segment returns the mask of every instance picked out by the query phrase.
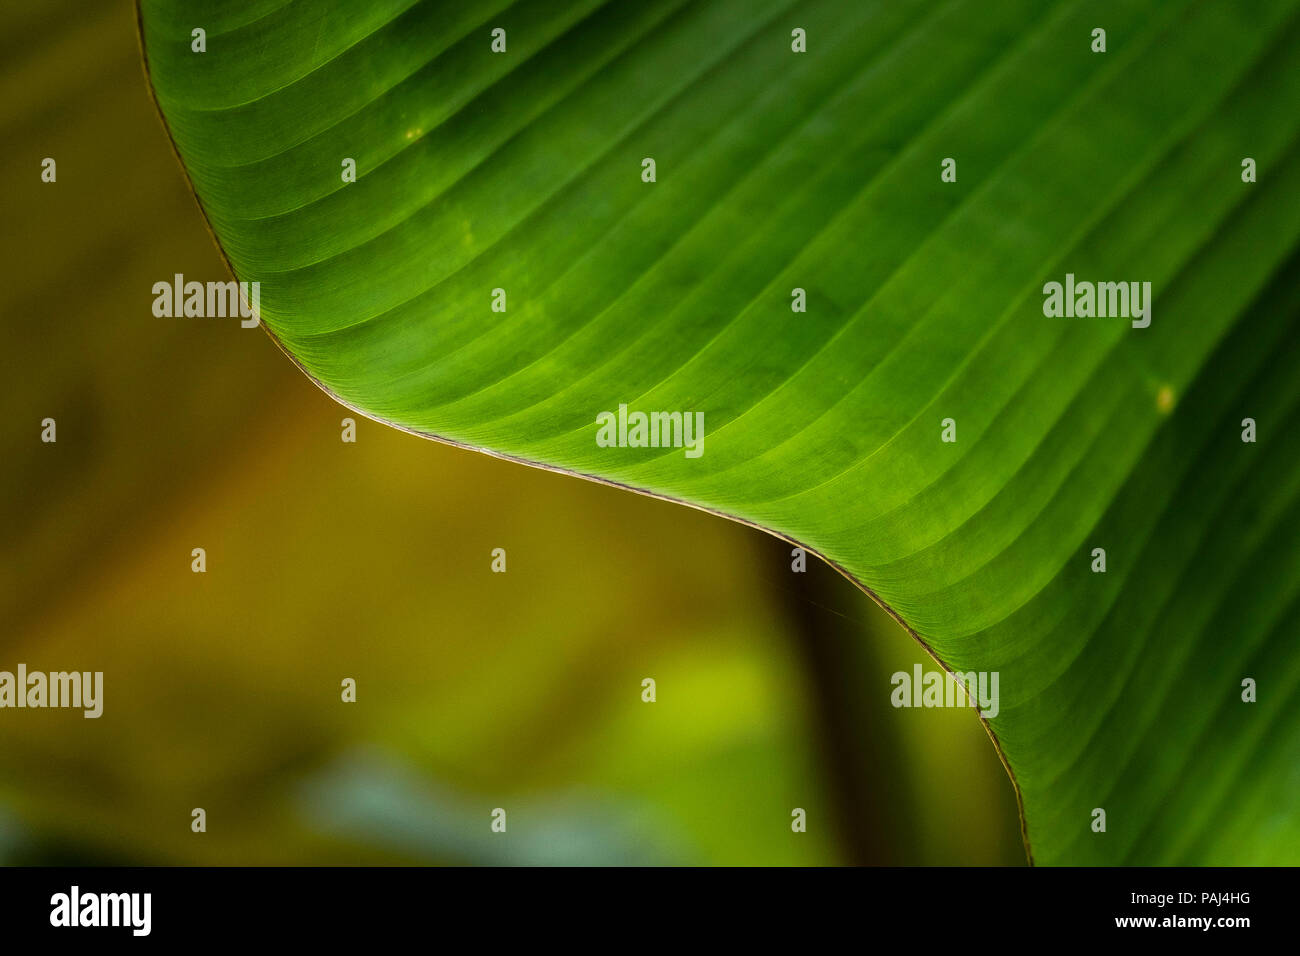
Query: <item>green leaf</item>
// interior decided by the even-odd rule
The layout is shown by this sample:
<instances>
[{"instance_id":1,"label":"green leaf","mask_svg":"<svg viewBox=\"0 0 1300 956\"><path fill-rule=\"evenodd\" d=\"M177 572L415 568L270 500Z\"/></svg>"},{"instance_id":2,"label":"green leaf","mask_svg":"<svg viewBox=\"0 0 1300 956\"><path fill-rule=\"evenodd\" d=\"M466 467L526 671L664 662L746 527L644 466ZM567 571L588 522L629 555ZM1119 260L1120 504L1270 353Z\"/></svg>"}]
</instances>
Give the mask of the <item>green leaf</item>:
<instances>
[{"instance_id":1,"label":"green leaf","mask_svg":"<svg viewBox=\"0 0 1300 956\"><path fill-rule=\"evenodd\" d=\"M1300 581L1297 241L1300 237L1298 2L962 2L463 0L229 4L141 0L144 52L159 106L203 208L238 279L261 283L261 318L278 342L326 391L368 415L424 435L660 495L760 526L817 552L884 604L949 669L1000 674L999 708L987 724L1017 785L1028 845L1038 863L1295 863L1300 856L1300 658L1294 653ZM1044 315L1044 283L1080 280L1151 282L1151 323ZM704 413L704 450L598 446L596 417L623 404L633 411ZM1242 701L1243 679L1258 681L1258 702ZM1258 441L1242 442L1242 419L1257 421ZM791 311L793 289L806 290L807 312ZM1093 573L1093 548L1106 549L1106 573ZM192 52L192 29L206 30L206 52ZM793 29L806 30L807 53L792 51ZM1242 181L1243 158L1256 161L1257 182ZM492 52L493 29L506 30L506 52ZM955 183L939 176L947 157L957 160ZM955 421L956 442L940 441L943 420ZM1106 832L1093 832L1094 808L1106 810ZM1106 30L1106 52L1094 52L1093 29Z\"/></svg>"}]
</instances>

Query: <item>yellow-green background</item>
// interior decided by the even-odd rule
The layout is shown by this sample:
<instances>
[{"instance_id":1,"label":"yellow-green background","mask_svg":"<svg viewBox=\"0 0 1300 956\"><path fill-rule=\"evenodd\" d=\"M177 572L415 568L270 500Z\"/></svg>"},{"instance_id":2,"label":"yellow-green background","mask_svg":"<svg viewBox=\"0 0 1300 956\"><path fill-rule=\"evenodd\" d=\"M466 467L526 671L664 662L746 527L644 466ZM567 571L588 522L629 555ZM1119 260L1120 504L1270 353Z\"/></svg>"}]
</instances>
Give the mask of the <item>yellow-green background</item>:
<instances>
[{"instance_id":1,"label":"yellow-green background","mask_svg":"<svg viewBox=\"0 0 1300 956\"><path fill-rule=\"evenodd\" d=\"M0 403L0 669L104 671L104 717L91 721L72 711L0 710L0 863L90 863L1023 863L1012 787L971 710L893 710L889 674L929 658L867 598L825 567L790 573L789 547L760 533L689 509L428 442L358 418L357 444L340 442L341 409L298 372L263 333L224 319L155 319L150 286L179 272L199 281L228 279L152 106L141 71L131 4L59 0L0 11L0 198L4 386ZM492 808L507 808L508 834L489 832ZM808 810L808 833L790 832L791 807ZM339 701L344 676L358 680L358 703ZM508 573L490 573L490 551L507 549ZM657 679L658 702L641 703L641 678ZM207 810L207 833L191 833L190 808ZM44 417L58 420L58 443L39 441ZM193 547L207 549L208 573L190 572ZM40 182L41 159L57 159L57 183Z\"/></svg>"}]
</instances>

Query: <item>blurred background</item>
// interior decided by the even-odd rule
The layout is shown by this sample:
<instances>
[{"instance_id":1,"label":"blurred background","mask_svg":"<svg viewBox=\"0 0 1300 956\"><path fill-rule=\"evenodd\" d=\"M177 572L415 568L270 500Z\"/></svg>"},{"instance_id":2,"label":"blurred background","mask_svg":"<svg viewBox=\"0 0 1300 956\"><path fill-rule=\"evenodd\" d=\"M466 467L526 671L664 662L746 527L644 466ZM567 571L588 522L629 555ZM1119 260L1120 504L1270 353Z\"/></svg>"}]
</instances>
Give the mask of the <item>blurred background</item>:
<instances>
[{"instance_id":1,"label":"blurred background","mask_svg":"<svg viewBox=\"0 0 1300 956\"><path fill-rule=\"evenodd\" d=\"M129 0L47 0L0 9L0 186L4 384L0 409L0 669L104 671L104 716L89 721L77 710L0 709L0 864L1024 864L1013 789L988 738L970 709L892 709L890 674L930 660L903 630L851 584L810 557L806 574L792 573L789 544L701 512L419 439L366 420L333 403L293 366L263 331L220 319L156 319L151 286L178 273L200 281L229 279L147 93ZM40 441L42 419L57 420L57 443ZM507 834L491 833L491 812L507 810ZM341 442L342 418L356 418L356 443ZM491 572L492 549L506 549L507 573ZM791 832L794 807L807 810L807 833ZM41 182L43 158L57 160L57 182ZM191 550L205 548L207 572L191 572ZM191 810L206 810L207 832L191 832ZM341 701L343 679L356 680L356 703ZM656 680L657 701L641 701L645 677Z\"/></svg>"}]
</instances>

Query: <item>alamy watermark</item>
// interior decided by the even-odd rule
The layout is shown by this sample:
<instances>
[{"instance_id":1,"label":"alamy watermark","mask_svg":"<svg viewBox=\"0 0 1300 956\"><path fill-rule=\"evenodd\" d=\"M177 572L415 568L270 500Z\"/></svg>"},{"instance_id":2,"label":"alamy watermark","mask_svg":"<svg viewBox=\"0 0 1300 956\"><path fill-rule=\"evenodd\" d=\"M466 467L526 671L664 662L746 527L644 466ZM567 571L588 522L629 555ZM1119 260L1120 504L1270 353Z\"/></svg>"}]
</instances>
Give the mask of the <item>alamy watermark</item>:
<instances>
[{"instance_id":1,"label":"alamy watermark","mask_svg":"<svg viewBox=\"0 0 1300 956\"><path fill-rule=\"evenodd\" d=\"M51 896L50 926L58 928L98 927L129 927L135 937L149 936L151 929L151 892L105 893L82 892L78 885L72 885L67 893L57 893Z\"/></svg>"},{"instance_id":2,"label":"alamy watermark","mask_svg":"<svg viewBox=\"0 0 1300 956\"><path fill-rule=\"evenodd\" d=\"M183 274L175 274L172 282L160 281L151 286L154 295L153 314L158 317L239 317L241 327L249 328L256 327L260 321L260 282L215 282L185 281Z\"/></svg>"},{"instance_id":3,"label":"alamy watermark","mask_svg":"<svg viewBox=\"0 0 1300 956\"><path fill-rule=\"evenodd\" d=\"M0 670L0 708L66 708L83 709L85 718L99 718L103 710L103 672L28 672L26 663L18 663L16 673Z\"/></svg>"},{"instance_id":4,"label":"alamy watermark","mask_svg":"<svg viewBox=\"0 0 1300 956\"><path fill-rule=\"evenodd\" d=\"M1145 328L1150 325L1152 304L1151 282L1076 281L1073 273L1067 273L1064 283L1049 281L1043 287L1043 314L1048 317L1089 318L1121 317L1131 319L1132 328Z\"/></svg>"},{"instance_id":5,"label":"alamy watermark","mask_svg":"<svg viewBox=\"0 0 1300 956\"><path fill-rule=\"evenodd\" d=\"M991 719L999 714L999 672L986 672L948 673L944 671L923 672L922 664L917 663L910 674L905 671L895 672L890 679L894 689L891 694L891 703L895 708L912 707L954 707L977 706L982 716Z\"/></svg>"},{"instance_id":6,"label":"alamy watermark","mask_svg":"<svg viewBox=\"0 0 1300 956\"><path fill-rule=\"evenodd\" d=\"M684 448L685 458L698 458L703 454L704 434L704 412L628 412L627 404L619 404L617 413L602 410L596 417L597 430L596 443L599 447L621 447Z\"/></svg>"}]
</instances>

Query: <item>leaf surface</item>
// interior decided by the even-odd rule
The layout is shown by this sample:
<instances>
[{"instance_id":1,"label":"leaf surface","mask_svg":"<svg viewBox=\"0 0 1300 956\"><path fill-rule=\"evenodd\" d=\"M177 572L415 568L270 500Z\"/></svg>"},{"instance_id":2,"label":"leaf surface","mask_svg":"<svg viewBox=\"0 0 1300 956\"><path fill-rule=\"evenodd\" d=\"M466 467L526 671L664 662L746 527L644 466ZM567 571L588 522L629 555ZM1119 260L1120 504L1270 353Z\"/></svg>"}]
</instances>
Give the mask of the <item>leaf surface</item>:
<instances>
[{"instance_id":1,"label":"leaf surface","mask_svg":"<svg viewBox=\"0 0 1300 956\"><path fill-rule=\"evenodd\" d=\"M1300 859L1300 658L1294 653L1300 580L1299 375L1300 141L1300 21L1296 2L852 2L794 0L257 2L141 0L142 39L156 98L204 211L238 279L260 282L262 321L305 372L347 405L411 431L670 498L763 527L817 552L882 602L950 670L999 673L999 706L987 724L1016 783L1032 858L1041 863L1293 863ZM1044 284L1081 280L1152 283L1151 323L1044 315ZM636 411L704 413L703 454L676 447L601 447L597 420L622 405ZM1258 702L1242 701L1244 679L1258 681ZM956 159L956 182L941 181L943 159ZM206 30L206 52L191 50L193 28ZM1257 182L1242 181L1243 158L1256 161ZM806 30L807 53L792 51L794 29ZM1257 422L1257 442L1242 441L1244 418ZM1106 30L1106 52L1092 51L1094 28ZM1106 572L1093 573L1094 548L1106 550ZM492 52L494 29L505 30L506 52Z\"/></svg>"}]
</instances>

